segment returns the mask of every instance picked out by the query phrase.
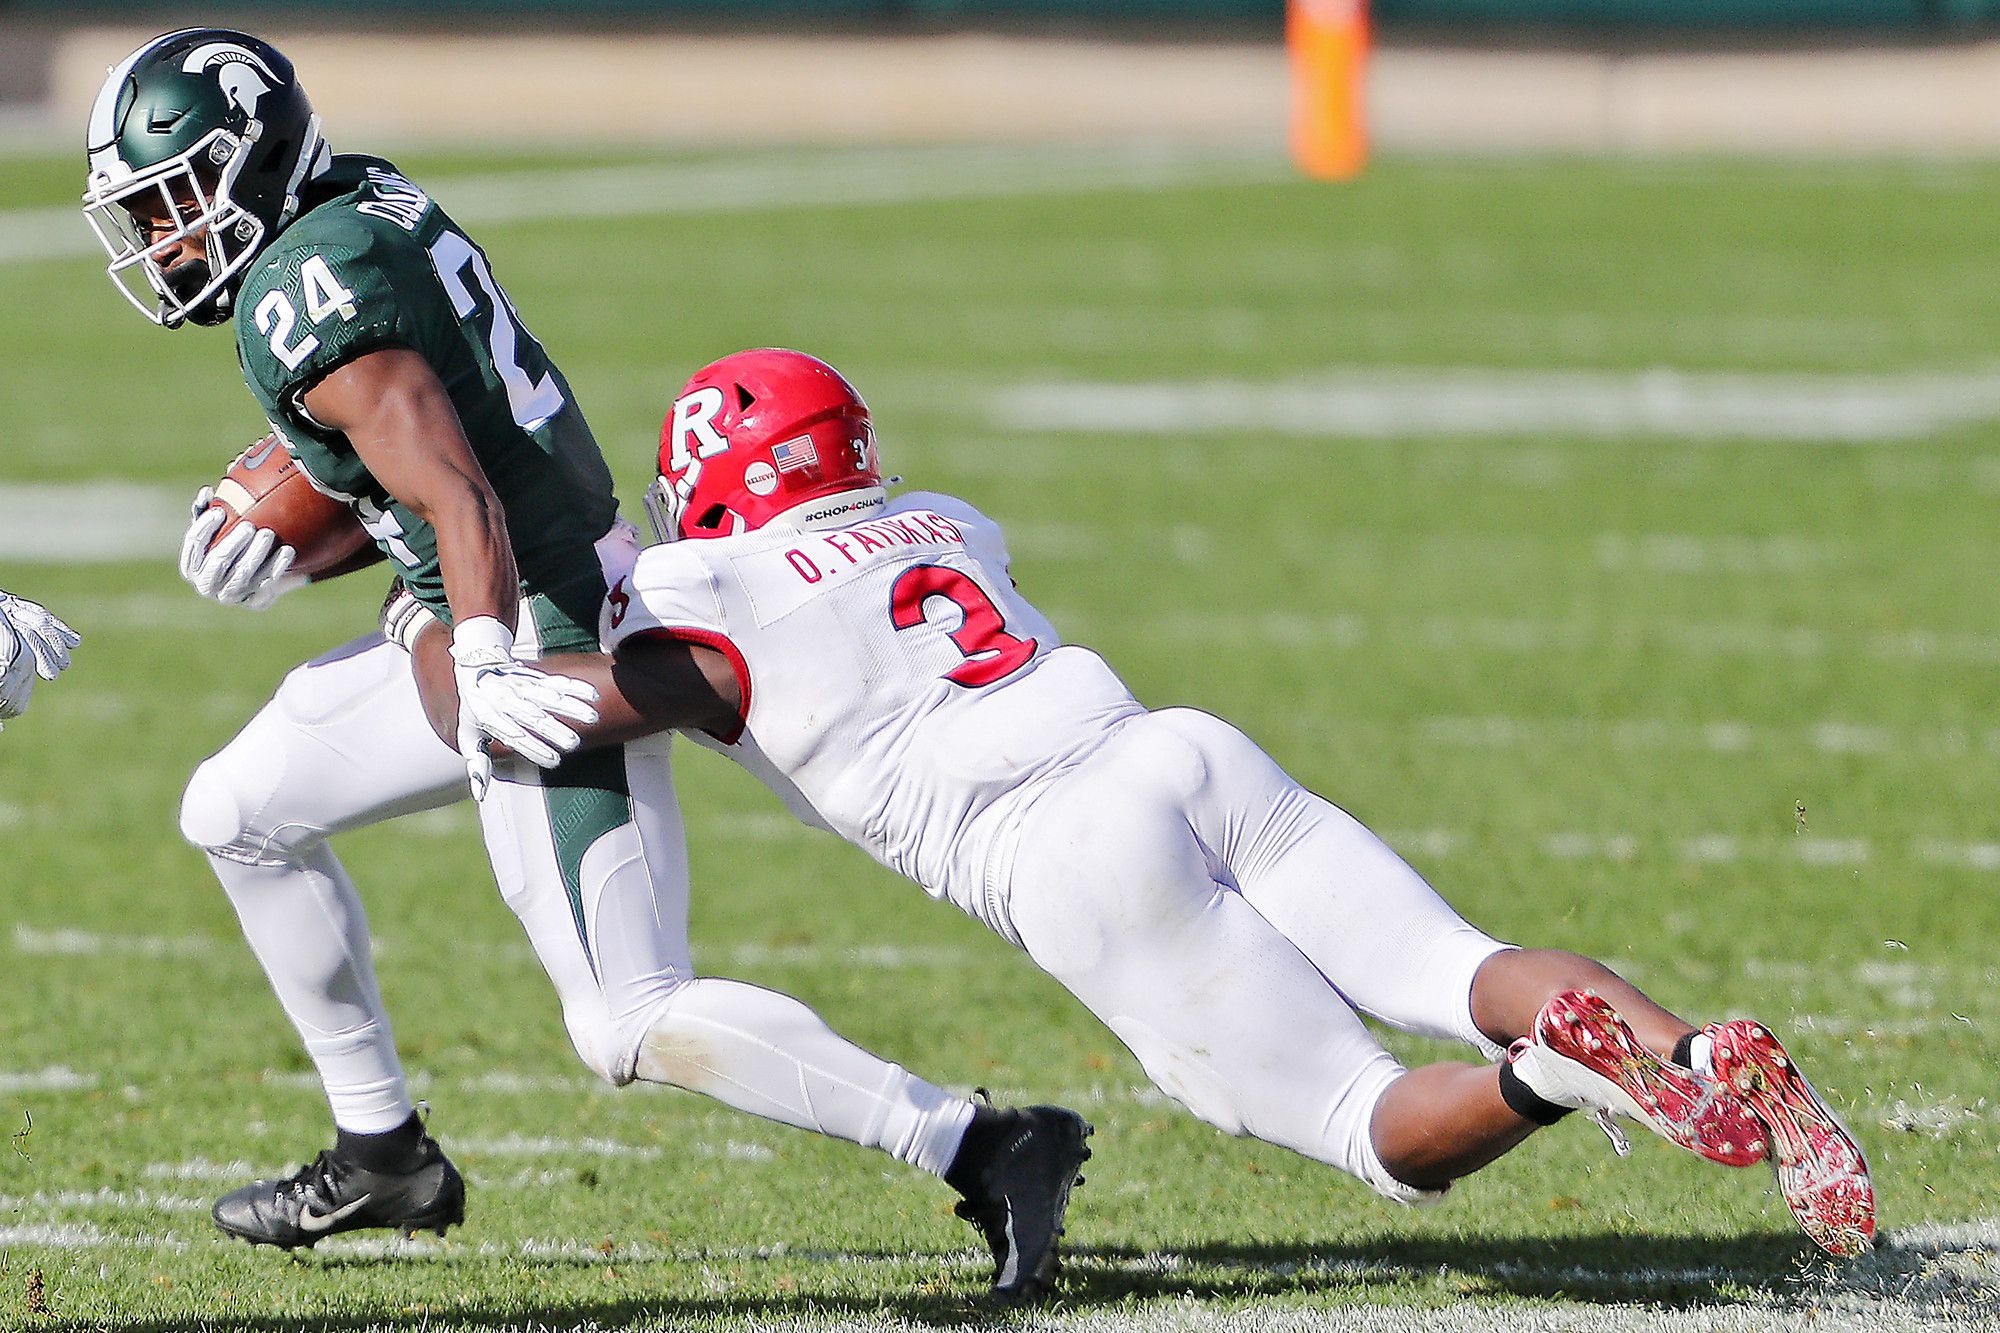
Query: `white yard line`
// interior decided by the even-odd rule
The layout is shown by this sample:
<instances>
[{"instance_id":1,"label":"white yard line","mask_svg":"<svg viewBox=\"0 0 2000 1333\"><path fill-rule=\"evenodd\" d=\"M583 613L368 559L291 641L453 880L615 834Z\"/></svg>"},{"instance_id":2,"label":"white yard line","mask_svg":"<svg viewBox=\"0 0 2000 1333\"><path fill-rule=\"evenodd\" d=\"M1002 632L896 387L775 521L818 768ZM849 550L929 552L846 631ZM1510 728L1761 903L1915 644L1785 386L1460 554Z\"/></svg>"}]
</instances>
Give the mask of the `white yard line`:
<instances>
[{"instance_id":1,"label":"white yard line","mask_svg":"<svg viewBox=\"0 0 2000 1333\"><path fill-rule=\"evenodd\" d=\"M654 1161L662 1155L662 1149L652 1145L635 1145L598 1137L570 1138L509 1134L492 1138L456 1137L453 1141L453 1152L472 1156L511 1157L596 1157Z\"/></svg>"},{"instance_id":2,"label":"white yard line","mask_svg":"<svg viewBox=\"0 0 2000 1333\"><path fill-rule=\"evenodd\" d=\"M1778 725L1757 724L1736 720L1697 721L1488 715L1480 716L1436 716L1418 720L1413 727L1423 739L1442 745L1498 750L1554 745L1588 745L1620 750L1682 750L1736 755L1751 750L1920 757L2000 756L2000 729L1911 729L1834 719Z\"/></svg>"},{"instance_id":3,"label":"white yard line","mask_svg":"<svg viewBox=\"0 0 2000 1333\"><path fill-rule=\"evenodd\" d=\"M2000 373L1861 375L1487 370L1463 368L1353 368L1284 381L1031 382L993 391L986 401L989 422L1009 431L1191 436L1207 431L1258 431L1301 438L1384 439L1429 436L1529 436L1549 434L1603 438L1663 437L1691 440L1760 439L1853 444L1914 438L1960 424L2000 419Z\"/></svg>"},{"instance_id":4,"label":"white yard line","mask_svg":"<svg viewBox=\"0 0 2000 1333\"><path fill-rule=\"evenodd\" d=\"M190 497L158 486L95 482L73 484L0 484L0 559L10 564L51 563L66 565L141 560L172 561L188 519Z\"/></svg>"},{"instance_id":5,"label":"white yard line","mask_svg":"<svg viewBox=\"0 0 2000 1333\"><path fill-rule=\"evenodd\" d=\"M244 1159L238 1159L220 1162L205 1158L195 1158L180 1162L149 1164L142 1170L147 1179L185 1181L246 1181L254 1177L263 1169Z\"/></svg>"},{"instance_id":6,"label":"white yard line","mask_svg":"<svg viewBox=\"0 0 2000 1333\"><path fill-rule=\"evenodd\" d=\"M452 1089L463 1092L481 1092L511 1095L580 1094L610 1088L602 1080L582 1075L551 1075L529 1074L506 1070L494 1070L487 1073L450 1081ZM424 1088L428 1089L434 1081L424 1078Z\"/></svg>"},{"instance_id":7,"label":"white yard line","mask_svg":"<svg viewBox=\"0 0 2000 1333\"><path fill-rule=\"evenodd\" d=\"M1955 1097L1948 1096L1936 1101L1910 1102L1900 1098L1881 1110L1877 1122L1886 1128L1936 1139L1952 1137L1987 1119L1990 1110L1984 1097L1968 1104Z\"/></svg>"},{"instance_id":8,"label":"white yard line","mask_svg":"<svg viewBox=\"0 0 2000 1333\"><path fill-rule=\"evenodd\" d=\"M1383 530L1315 527L1260 532L1259 547L1274 558L1309 560L1325 566L1436 566L1454 571L1495 561L1542 561L1553 567L1574 567L1576 538L1533 533L1488 534L1444 531L1414 535ZM1797 534L1755 536L1657 532L1601 532L1589 542L1599 569L1612 574L1765 577L1827 572L1854 562L1851 545ZM1089 562L1133 556L1131 533L1102 523L1030 518L1006 523L1010 551L1039 560ZM1218 532L1209 525L1181 523L1161 528L1159 553L1187 567L1211 563L1218 548Z\"/></svg>"},{"instance_id":9,"label":"white yard line","mask_svg":"<svg viewBox=\"0 0 2000 1333\"><path fill-rule=\"evenodd\" d=\"M1509 841L1557 860L1627 862L1658 857L1695 864L1790 861L1809 866L1850 867L1878 860L1897 860L1989 872L2000 870L2000 844L1920 839L1902 845L1864 838L1834 838L1792 834L1751 837L1720 833L1661 833L1645 838L1621 831L1560 830L1543 834L1523 833ZM1381 829L1382 840L1409 856L1444 860L1464 852L1482 856L1486 840L1458 828Z\"/></svg>"},{"instance_id":10,"label":"white yard line","mask_svg":"<svg viewBox=\"0 0 2000 1333\"><path fill-rule=\"evenodd\" d=\"M752 942L703 946L696 944L706 958L736 966L781 965L830 965L875 970L894 970L957 965L968 961L969 950L956 946L830 944L771 944ZM12 934L13 952L28 956L77 957L143 956L176 958L206 955L237 948L235 940L193 935L119 934L66 926L42 926L16 921ZM407 817L396 826L424 821L421 831L427 835L459 834L476 838L478 830L466 810L455 808ZM529 959L533 953L525 940L511 938L492 943L470 942L455 946L463 951ZM377 952L394 952L394 940L377 940ZM441 816L449 817L452 828L440 828ZM740 817L728 817L722 823L733 826ZM789 816L773 815L798 828Z\"/></svg>"},{"instance_id":11,"label":"white yard line","mask_svg":"<svg viewBox=\"0 0 2000 1333\"><path fill-rule=\"evenodd\" d=\"M1759 622L1628 618L1557 619L1527 616L1390 615L1373 617L1346 612L1315 615L1297 612L1173 612L1149 616L1110 616L1059 606L1044 608L1052 621L1080 641L1112 634L1208 644L1224 639L1252 647L1265 645L1293 649L1376 649L1414 644L1432 649L1529 657L1628 650L1637 646L1663 649L1698 659L1763 658L1814 660L1856 658L1895 663L2000 666L2000 635L1956 630L1837 631L1812 625L1777 625Z\"/></svg>"},{"instance_id":12,"label":"white yard line","mask_svg":"<svg viewBox=\"0 0 2000 1333\"><path fill-rule=\"evenodd\" d=\"M697 941L696 953L736 966L801 965L845 966L871 970L894 971L962 965L971 959L968 949L948 946L907 946L885 945L863 946L774 945L744 944L703 949Z\"/></svg>"},{"instance_id":13,"label":"white yard line","mask_svg":"<svg viewBox=\"0 0 2000 1333\"><path fill-rule=\"evenodd\" d=\"M1096 144L843 149L814 153L760 155L727 162L620 166L549 172L510 172L425 178L420 182L461 224L482 225L588 218L726 213L815 206L872 205L1113 190L1138 190L1291 178L1285 159L1259 147L1205 149L1123 142ZM78 207L0 210L0 264L103 255Z\"/></svg>"},{"instance_id":14,"label":"white yard line","mask_svg":"<svg viewBox=\"0 0 2000 1333\"><path fill-rule=\"evenodd\" d=\"M1430 1282L1457 1273L1540 1291L1600 1292L1617 1299L1579 1300L1541 1296L1532 1303L1468 1300L1436 1308L1340 1303L1317 1307L1215 1309L1192 1297L1112 1310L1057 1307L1034 1314L1033 1327L1057 1333L1402 1333L1485 1333L1498 1327L1542 1333L1887 1333L1992 1328L2000 1314L2000 1290L1991 1259L2000 1245L2000 1227L1984 1221L1915 1225L1883 1234L1873 1254L1840 1266L1815 1261L1785 1285L1701 1299L1701 1289L1736 1288L1747 1275L1727 1261L1672 1265L1557 1263L1471 1256L1445 1265L1401 1259L1392 1243L1376 1253L1297 1259L1211 1258L1173 1253L1099 1254L1086 1245L1071 1247L1073 1272L1122 1272L1153 1279L1170 1296L1178 1279L1205 1283L1213 1273L1305 1280L1305 1284L1377 1283L1390 1279ZM333 1238L314 1251L331 1258L376 1258L423 1265L456 1265L495 1260L588 1266L617 1264L738 1265L772 1262L819 1265L837 1270L917 1268L964 1278L984 1270L984 1257L969 1250L895 1253L816 1249L783 1245L705 1249L565 1237L439 1242L370 1236ZM183 1252L197 1244L175 1236L118 1237L86 1223L33 1223L0 1228L0 1246L63 1251ZM923 1327L891 1316L807 1315L771 1327L904 1332ZM1670 1298L1666 1305L1630 1300L1624 1293L1652 1290Z\"/></svg>"},{"instance_id":15,"label":"white yard line","mask_svg":"<svg viewBox=\"0 0 2000 1333\"><path fill-rule=\"evenodd\" d=\"M83 1091L95 1088L100 1081L96 1075L77 1071L65 1065L55 1065L32 1071L0 1071L0 1096L32 1092L60 1092Z\"/></svg>"},{"instance_id":16,"label":"white yard line","mask_svg":"<svg viewBox=\"0 0 2000 1333\"><path fill-rule=\"evenodd\" d=\"M176 487L120 483L0 483L0 559L12 564L170 563L187 518L188 495ZM1597 566L1606 572L1666 575L1764 577L1828 572L1853 563L1850 545L1796 534L1749 536L1722 534L1603 532L1591 540ZM1504 535L1440 533L1415 538L1376 530L1339 529L1268 533L1272 554L1343 564L1395 561L1456 568L1500 559L1572 562L1572 542L1533 534ZM1128 537L1103 525L1029 519L1007 526L1014 552L1046 560L1085 561L1130 553ZM1213 558L1218 537L1210 527L1185 522L1164 530L1165 554L1180 565L1197 566Z\"/></svg>"},{"instance_id":17,"label":"white yard line","mask_svg":"<svg viewBox=\"0 0 2000 1333\"><path fill-rule=\"evenodd\" d=\"M1865 1018L1843 1014L1833 1015L1795 1014L1792 1021L1800 1028L1836 1037L1864 1036L1879 1040L1917 1037L1944 1033L1963 1028L1970 1020L1947 1015L1889 1018Z\"/></svg>"},{"instance_id":18,"label":"white yard line","mask_svg":"<svg viewBox=\"0 0 2000 1333\"><path fill-rule=\"evenodd\" d=\"M1851 562L1847 544L1796 535L1761 537L1675 533L1602 533L1592 542L1598 567L1606 572L1710 576L1725 575L1758 576L1819 573Z\"/></svg>"},{"instance_id":19,"label":"white yard line","mask_svg":"<svg viewBox=\"0 0 2000 1333\"><path fill-rule=\"evenodd\" d=\"M124 955L159 958L202 956L216 951L216 941L200 936L173 936L138 934L113 934L66 927L38 928L29 924L16 922L13 933L14 952L31 956L103 957Z\"/></svg>"},{"instance_id":20,"label":"white yard line","mask_svg":"<svg viewBox=\"0 0 2000 1333\"><path fill-rule=\"evenodd\" d=\"M325 602L306 596L288 597L262 612L251 613L207 601L178 583L174 589L154 592L89 593L62 596L59 610L85 633L192 635L220 639L233 635L279 632L313 633L326 648L370 631L368 617L329 626ZM32 585L15 578L9 590L27 595L33 591ZM162 572L174 568L169 556L155 563ZM76 563L92 563L90 555L77 555Z\"/></svg>"},{"instance_id":21,"label":"white yard line","mask_svg":"<svg viewBox=\"0 0 2000 1333\"><path fill-rule=\"evenodd\" d=\"M178 1213L207 1212L213 1201L186 1196L162 1195L143 1190L121 1190L102 1188L91 1191L66 1191L42 1192L27 1196L0 1196L0 1212L16 1212L28 1209L98 1211L148 1213Z\"/></svg>"},{"instance_id":22,"label":"white yard line","mask_svg":"<svg viewBox=\"0 0 2000 1333\"><path fill-rule=\"evenodd\" d=\"M187 1240L166 1236L152 1236L140 1238L115 1236L87 1223L0 1225L0 1252L19 1247L34 1247L61 1250L116 1250L181 1252L190 1248Z\"/></svg>"}]
</instances>

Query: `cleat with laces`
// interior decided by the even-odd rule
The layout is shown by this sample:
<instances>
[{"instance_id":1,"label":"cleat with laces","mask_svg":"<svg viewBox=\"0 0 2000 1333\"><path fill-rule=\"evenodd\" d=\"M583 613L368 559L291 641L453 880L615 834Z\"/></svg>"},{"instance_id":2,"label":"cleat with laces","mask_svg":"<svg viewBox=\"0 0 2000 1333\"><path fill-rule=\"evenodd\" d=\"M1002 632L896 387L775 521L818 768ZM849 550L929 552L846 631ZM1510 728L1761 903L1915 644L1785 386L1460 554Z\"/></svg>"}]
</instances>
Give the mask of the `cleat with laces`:
<instances>
[{"instance_id":1,"label":"cleat with laces","mask_svg":"<svg viewBox=\"0 0 2000 1333\"><path fill-rule=\"evenodd\" d=\"M1645 1048L1613 1007L1592 991L1572 989L1550 999L1537 1016L1532 1034L1515 1042L1507 1057L1524 1084L1548 1102L1590 1111L1622 1157L1630 1148L1610 1117L1614 1113L1637 1121L1668 1141L1724 1166L1750 1166L1766 1154L1765 1130L1747 1104L1722 1082L1668 1061Z\"/></svg>"},{"instance_id":2,"label":"cleat with laces","mask_svg":"<svg viewBox=\"0 0 2000 1333\"><path fill-rule=\"evenodd\" d=\"M292 1176L276 1180L261 1180L228 1194L214 1205L213 1220L224 1233L252 1244L268 1244L287 1250L311 1246L329 1236L364 1228L391 1228L407 1237L426 1230L442 1236L448 1227L464 1222L464 1187L462 1177L434 1140L426 1134L421 1141L419 1162L408 1172L373 1171L329 1149Z\"/></svg>"},{"instance_id":3,"label":"cleat with laces","mask_svg":"<svg viewBox=\"0 0 2000 1333\"><path fill-rule=\"evenodd\" d=\"M1765 1128L1780 1192L1805 1234L1823 1250L1838 1257L1852 1257L1869 1250L1875 1230L1875 1199L1868 1168L1860 1146L1796 1067L1778 1039L1761 1023L1743 1018L1704 1028L1713 1043L1711 1058L1717 1077L1747 1104Z\"/></svg>"},{"instance_id":4,"label":"cleat with laces","mask_svg":"<svg viewBox=\"0 0 2000 1333\"><path fill-rule=\"evenodd\" d=\"M975 1224L988 1244L996 1266L991 1294L1004 1302L1028 1301L1044 1294L1060 1270L1059 1245L1070 1192L1083 1181L1078 1168L1092 1156L1085 1142L1095 1129L1074 1111L1053 1105L984 1112L997 1117L993 1134L960 1190L967 1196L955 1206L956 1215Z\"/></svg>"}]
</instances>

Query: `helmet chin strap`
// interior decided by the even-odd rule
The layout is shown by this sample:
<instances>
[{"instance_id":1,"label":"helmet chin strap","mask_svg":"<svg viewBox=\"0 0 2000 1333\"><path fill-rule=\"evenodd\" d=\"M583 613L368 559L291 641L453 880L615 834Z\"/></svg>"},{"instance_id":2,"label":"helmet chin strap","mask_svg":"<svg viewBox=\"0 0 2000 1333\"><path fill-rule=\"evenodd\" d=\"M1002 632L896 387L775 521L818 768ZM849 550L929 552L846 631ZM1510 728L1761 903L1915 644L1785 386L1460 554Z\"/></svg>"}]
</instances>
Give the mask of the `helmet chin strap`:
<instances>
[{"instance_id":1,"label":"helmet chin strap","mask_svg":"<svg viewBox=\"0 0 2000 1333\"><path fill-rule=\"evenodd\" d=\"M188 304L189 299L208 285L212 275L211 264L205 258L188 258L172 266L162 276L180 307L180 315L164 320L169 328L186 321L204 327L213 327L228 322L233 306L230 290L223 288L196 304Z\"/></svg>"},{"instance_id":2,"label":"helmet chin strap","mask_svg":"<svg viewBox=\"0 0 2000 1333\"><path fill-rule=\"evenodd\" d=\"M281 230L296 214L301 206L304 183L324 173L330 166L331 150L323 139L320 116L315 112L308 119L297 159L287 183L277 226Z\"/></svg>"}]
</instances>

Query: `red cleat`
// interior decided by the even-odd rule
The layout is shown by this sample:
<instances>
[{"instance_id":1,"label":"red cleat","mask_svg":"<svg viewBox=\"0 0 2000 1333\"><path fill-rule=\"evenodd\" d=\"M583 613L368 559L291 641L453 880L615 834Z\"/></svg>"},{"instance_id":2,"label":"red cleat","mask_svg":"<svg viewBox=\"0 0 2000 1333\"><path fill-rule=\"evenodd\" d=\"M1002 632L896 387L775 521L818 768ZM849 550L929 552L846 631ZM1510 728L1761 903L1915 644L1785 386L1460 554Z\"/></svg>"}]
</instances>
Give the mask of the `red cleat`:
<instances>
[{"instance_id":1,"label":"red cleat","mask_svg":"<svg viewBox=\"0 0 2000 1333\"><path fill-rule=\"evenodd\" d=\"M1508 1057L1525 1085L1550 1102L1593 1111L1621 1154L1629 1150L1608 1116L1613 1112L1637 1121L1667 1140L1720 1164L1743 1167L1765 1158L1766 1134L1750 1107L1727 1086L1700 1073L1669 1062L1644 1047L1610 1003L1589 990L1571 990L1551 998L1537 1016L1532 1034L1516 1042Z\"/></svg>"},{"instance_id":2,"label":"red cleat","mask_svg":"<svg viewBox=\"0 0 2000 1333\"><path fill-rule=\"evenodd\" d=\"M1869 1172L1861 1147L1798 1070L1777 1038L1761 1023L1743 1018L1705 1028L1712 1041L1715 1076L1741 1097L1764 1127L1781 1195L1808 1237L1823 1250L1838 1257L1852 1257L1869 1250L1875 1230L1875 1199Z\"/></svg>"}]
</instances>

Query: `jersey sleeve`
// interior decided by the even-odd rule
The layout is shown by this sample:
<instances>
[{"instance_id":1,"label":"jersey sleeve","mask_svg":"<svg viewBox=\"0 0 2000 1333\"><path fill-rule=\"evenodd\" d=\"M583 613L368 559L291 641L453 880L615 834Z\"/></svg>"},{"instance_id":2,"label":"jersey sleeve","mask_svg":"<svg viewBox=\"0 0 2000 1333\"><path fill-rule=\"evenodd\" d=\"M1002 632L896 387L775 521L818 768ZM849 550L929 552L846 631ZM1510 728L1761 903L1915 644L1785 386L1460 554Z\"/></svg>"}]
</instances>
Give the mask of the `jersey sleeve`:
<instances>
[{"instance_id":1,"label":"jersey sleeve","mask_svg":"<svg viewBox=\"0 0 2000 1333\"><path fill-rule=\"evenodd\" d=\"M435 276L417 269L417 255L398 253L412 244L373 236L360 226L348 226L334 236L289 245L262 263L245 284L237 320L239 360L253 392L270 417L309 416L300 398L331 371L365 353L389 346L408 346L422 351L424 333L412 316L411 290L415 284L435 290Z\"/></svg>"},{"instance_id":2,"label":"jersey sleeve","mask_svg":"<svg viewBox=\"0 0 2000 1333\"><path fill-rule=\"evenodd\" d=\"M633 638L677 629L727 636L711 574L696 554L669 544L643 550L631 571L614 585L606 597L600 629L600 642L608 652Z\"/></svg>"},{"instance_id":3,"label":"jersey sleeve","mask_svg":"<svg viewBox=\"0 0 2000 1333\"><path fill-rule=\"evenodd\" d=\"M687 546L663 545L644 550L630 573L617 581L607 594L600 624L600 642L605 650L614 653L624 644L655 637L693 643L721 653L736 677L739 694L737 726L729 732L716 732L716 739L731 746L739 739L748 720L753 692L747 660L728 632L713 576L696 551Z\"/></svg>"}]
</instances>

